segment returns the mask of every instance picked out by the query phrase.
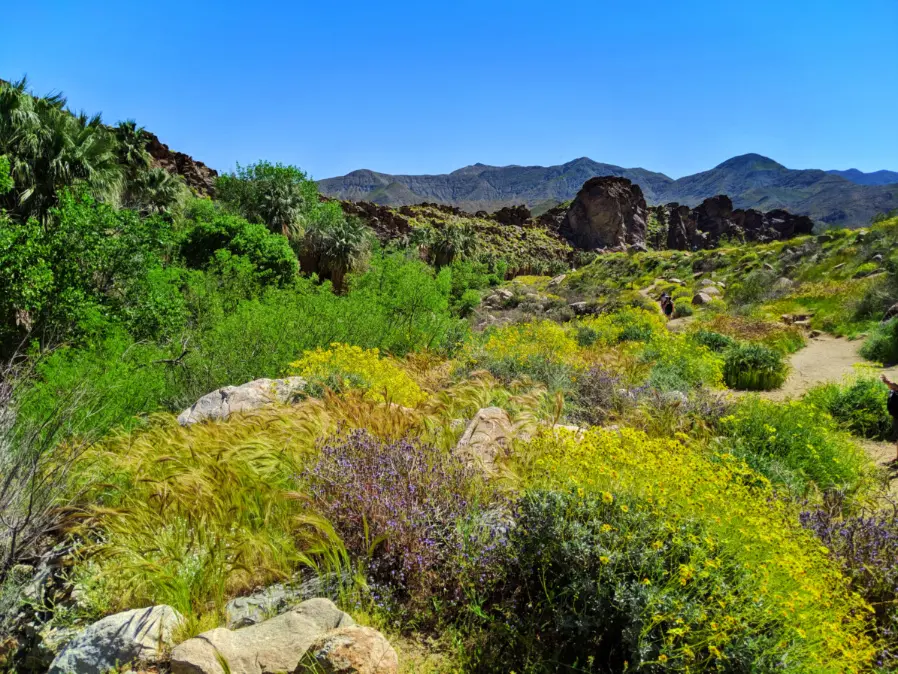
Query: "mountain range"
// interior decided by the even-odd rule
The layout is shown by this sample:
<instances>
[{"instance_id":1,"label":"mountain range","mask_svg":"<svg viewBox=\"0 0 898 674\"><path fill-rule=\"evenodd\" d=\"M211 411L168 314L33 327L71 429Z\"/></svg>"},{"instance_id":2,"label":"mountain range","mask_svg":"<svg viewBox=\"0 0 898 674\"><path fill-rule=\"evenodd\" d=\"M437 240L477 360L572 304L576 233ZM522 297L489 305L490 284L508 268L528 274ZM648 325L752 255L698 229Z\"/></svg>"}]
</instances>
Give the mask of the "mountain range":
<instances>
[{"instance_id":1,"label":"mountain range","mask_svg":"<svg viewBox=\"0 0 898 674\"><path fill-rule=\"evenodd\" d=\"M598 176L617 176L627 178L640 186L649 204L677 203L694 206L710 196L727 193L736 208L753 208L763 211L781 208L828 225L857 227L867 225L875 215L898 208L898 173L889 171L864 173L856 169L829 171L814 169L793 170L759 154L744 154L730 159L709 170L677 179L642 168L628 168L597 162L585 157L557 166L494 166L474 164L444 175L393 175L362 169L341 176L318 181L323 194L345 200L368 201L390 206L398 206L432 202L457 206L467 211L494 210L506 206L525 204L537 213L573 198L586 180Z\"/></svg>"}]
</instances>

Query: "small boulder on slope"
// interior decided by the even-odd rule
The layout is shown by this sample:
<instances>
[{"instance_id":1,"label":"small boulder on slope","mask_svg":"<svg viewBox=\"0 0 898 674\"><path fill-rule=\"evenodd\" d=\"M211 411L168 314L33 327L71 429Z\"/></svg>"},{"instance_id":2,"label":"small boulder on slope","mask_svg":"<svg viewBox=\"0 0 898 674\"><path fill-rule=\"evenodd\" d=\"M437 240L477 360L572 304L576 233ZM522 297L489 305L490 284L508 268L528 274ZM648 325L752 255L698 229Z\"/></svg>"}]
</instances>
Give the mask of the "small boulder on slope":
<instances>
[{"instance_id":1,"label":"small boulder on slope","mask_svg":"<svg viewBox=\"0 0 898 674\"><path fill-rule=\"evenodd\" d=\"M252 411L272 404L288 402L305 389L306 381L300 377L288 377L283 379L259 379L237 386L223 387L203 396L193 405L183 411L178 417L179 424L186 426L208 420L226 420L232 413Z\"/></svg>"}]
</instances>

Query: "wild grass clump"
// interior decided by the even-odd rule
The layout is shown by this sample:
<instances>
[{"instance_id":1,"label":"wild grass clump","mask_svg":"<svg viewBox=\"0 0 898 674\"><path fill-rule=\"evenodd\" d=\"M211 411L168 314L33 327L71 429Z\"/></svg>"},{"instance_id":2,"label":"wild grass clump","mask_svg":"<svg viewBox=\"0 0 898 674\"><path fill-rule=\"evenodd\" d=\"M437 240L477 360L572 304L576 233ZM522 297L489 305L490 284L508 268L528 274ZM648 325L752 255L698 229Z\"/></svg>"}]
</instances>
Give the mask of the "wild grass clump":
<instances>
[{"instance_id":1,"label":"wild grass clump","mask_svg":"<svg viewBox=\"0 0 898 674\"><path fill-rule=\"evenodd\" d=\"M228 598L256 586L288 577L305 561L295 535L296 518L306 511L301 502L288 496L295 488L294 477L314 453L314 442L329 426L319 405L309 404L286 413L276 410L245 417L233 417L226 423L199 424L183 429L170 418L154 420L148 429L129 435L117 434L90 450L80 462L74 485L89 481L91 485L80 535L87 541L75 575L87 595L102 603L94 607L99 614L154 604L169 604L191 617L219 611Z\"/></svg>"},{"instance_id":2,"label":"wild grass clump","mask_svg":"<svg viewBox=\"0 0 898 674\"><path fill-rule=\"evenodd\" d=\"M505 526L499 494L483 483L478 471L459 457L428 444L408 439L381 441L361 429L326 442L317 461L299 476L299 490L307 493L316 512L328 522L352 559L363 567L374 601L395 609L419 626L455 615L467 604L470 578L481 578L498 570L492 559L500 544L496 537Z\"/></svg>"},{"instance_id":3,"label":"wild grass clump","mask_svg":"<svg viewBox=\"0 0 898 674\"><path fill-rule=\"evenodd\" d=\"M426 395L404 369L390 358L382 357L378 349L363 349L357 346L335 343L328 349L320 348L305 352L301 358L290 365L290 374L306 378L309 394L320 397L325 390L337 392L360 389L368 399L379 402L390 402L409 407L414 407L425 399Z\"/></svg>"},{"instance_id":4,"label":"wild grass clump","mask_svg":"<svg viewBox=\"0 0 898 674\"><path fill-rule=\"evenodd\" d=\"M665 332L663 336L632 352L636 354L638 361L650 367L647 383L657 389L664 391L678 391L685 392L702 386L721 387L723 383L723 362L721 358L706 347L691 342L685 335Z\"/></svg>"},{"instance_id":5,"label":"wild grass clump","mask_svg":"<svg viewBox=\"0 0 898 674\"><path fill-rule=\"evenodd\" d=\"M889 389L878 379L868 376L840 384L833 382L819 385L813 388L804 396L804 400L831 415L837 422L854 435L879 440L888 440L892 433L893 422L887 408Z\"/></svg>"},{"instance_id":6,"label":"wild grass clump","mask_svg":"<svg viewBox=\"0 0 898 674\"><path fill-rule=\"evenodd\" d=\"M851 494L862 493L871 486L873 466L866 454L840 429L829 414L810 404L798 401L776 403L751 396L739 402L730 414L720 420L719 430L725 448L775 484L784 487L797 497L806 497L817 491L835 491Z\"/></svg>"},{"instance_id":7,"label":"wild grass clump","mask_svg":"<svg viewBox=\"0 0 898 674\"><path fill-rule=\"evenodd\" d=\"M832 566L827 553L798 522L797 509L788 501L777 497L767 481L732 454L709 455L706 451L684 444L685 439L653 439L636 430L625 428L614 431L593 428L581 435L559 431L543 433L518 451L519 469L531 488L567 492L590 500L590 506L580 511L571 506L574 522L589 516L641 538L622 515L615 515L610 506L646 514L648 531L667 531L671 538L658 540L662 548L679 535L691 554L701 555L707 549L709 557L697 564L681 560L672 579L659 580L661 593L651 606L639 632L626 633L627 645L638 643L639 635L650 634L653 626L671 621L662 649L646 652L646 658L664 655L683 664L691 657L708 658L688 665L693 672L717 662L710 646L735 663L749 657L756 671L780 671L784 661L793 671L831 673L865 671L874 654L874 647L866 635L866 604L850 591L840 572ZM694 604L716 612L703 593L716 586L726 593L724 617L686 630L679 629L678 618L688 624L692 617L678 613ZM627 560L627 538L610 531L603 532L597 522L598 533L584 538L609 551L585 557L582 564L613 565L615 553ZM544 594L540 601L573 607L588 600L583 589L580 596L559 591ZM545 564L554 562L551 550L563 551L563 543L546 541L544 555L534 546L534 559ZM578 614L572 609L562 626L586 640L590 632L577 630ZM639 606L639 598L623 591L613 597L616 605ZM623 564L618 573L638 576L644 569ZM702 631L710 627L714 633L693 643L693 629ZM606 589L596 582L587 591L601 596ZM574 555L567 559L574 569L580 568ZM656 516L663 522L657 530L650 520ZM573 538L579 531L574 525L565 535ZM673 595L679 587L686 595ZM701 526L701 534L689 528ZM699 596L688 595L693 587Z\"/></svg>"},{"instance_id":8,"label":"wild grass clump","mask_svg":"<svg viewBox=\"0 0 898 674\"><path fill-rule=\"evenodd\" d=\"M868 360L888 365L898 362L898 318L894 318L886 322L877 324L871 331L864 342L859 353Z\"/></svg>"},{"instance_id":9,"label":"wild grass clump","mask_svg":"<svg viewBox=\"0 0 898 674\"><path fill-rule=\"evenodd\" d=\"M719 353L724 351L737 343L732 338L714 331L702 328L690 334L691 340L698 344L702 345L715 352Z\"/></svg>"},{"instance_id":10,"label":"wild grass clump","mask_svg":"<svg viewBox=\"0 0 898 674\"><path fill-rule=\"evenodd\" d=\"M781 353L771 348L766 347L760 344L746 343L741 343L729 347L724 354L725 361L723 371L724 380L729 388L741 390L772 390L780 387L784 382L788 373L788 366L785 362Z\"/></svg>"}]
</instances>

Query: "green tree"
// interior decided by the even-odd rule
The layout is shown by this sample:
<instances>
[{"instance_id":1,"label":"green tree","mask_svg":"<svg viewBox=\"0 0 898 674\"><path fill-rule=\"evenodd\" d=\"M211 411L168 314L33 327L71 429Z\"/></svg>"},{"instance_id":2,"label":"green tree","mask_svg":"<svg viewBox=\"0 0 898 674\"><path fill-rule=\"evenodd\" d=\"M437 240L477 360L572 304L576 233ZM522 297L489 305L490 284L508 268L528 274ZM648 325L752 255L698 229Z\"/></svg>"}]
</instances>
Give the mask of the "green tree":
<instances>
[{"instance_id":1,"label":"green tree","mask_svg":"<svg viewBox=\"0 0 898 674\"><path fill-rule=\"evenodd\" d=\"M297 167L261 161L245 167L238 165L235 173L220 176L216 183L216 197L233 210L251 222L263 223L271 230L295 240L301 238L305 217L315 211L318 203L318 192L316 184L308 178L307 174Z\"/></svg>"},{"instance_id":2,"label":"green tree","mask_svg":"<svg viewBox=\"0 0 898 674\"><path fill-rule=\"evenodd\" d=\"M8 158L4 156L0 156L0 194L4 194L8 192L12 189L14 183L10 175L10 164Z\"/></svg>"},{"instance_id":3,"label":"green tree","mask_svg":"<svg viewBox=\"0 0 898 674\"><path fill-rule=\"evenodd\" d=\"M424 230L422 243L427 247L432 264L439 269L450 264L456 259L464 259L473 255L476 244L476 236L474 230L468 223L463 224L446 224L442 227L429 230Z\"/></svg>"},{"instance_id":4,"label":"green tree","mask_svg":"<svg viewBox=\"0 0 898 674\"><path fill-rule=\"evenodd\" d=\"M96 197L109 198L116 196L121 186L122 171L118 159L116 138L102 123L99 115L73 114L65 108L66 99L59 94L37 99L26 91L27 81L23 79L13 84L0 83L0 154L8 156L14 188L0 198L0 203L16 220L23 222L33 216L46 225L50 209L58 203L57 195L63 188L84 183Z\"/></svg>"},{"instance_id":5,"label":"green tree","mask_svg":"<svg viewBox=\"0 0 898 674\"><path fill-rule=\"evenodd\" d=\"M306 238L306 252L315 258L317 270L328 275L336 292L341 293L345 288L345 276L348 272L357 270L364 263L370 250L370 232L358 218L343 218L341 210L338 218L332 208L323 211L328 215L319 219L310 226ZM334 204L338 211L339 206Z\"/></svg>"}]
</instances>

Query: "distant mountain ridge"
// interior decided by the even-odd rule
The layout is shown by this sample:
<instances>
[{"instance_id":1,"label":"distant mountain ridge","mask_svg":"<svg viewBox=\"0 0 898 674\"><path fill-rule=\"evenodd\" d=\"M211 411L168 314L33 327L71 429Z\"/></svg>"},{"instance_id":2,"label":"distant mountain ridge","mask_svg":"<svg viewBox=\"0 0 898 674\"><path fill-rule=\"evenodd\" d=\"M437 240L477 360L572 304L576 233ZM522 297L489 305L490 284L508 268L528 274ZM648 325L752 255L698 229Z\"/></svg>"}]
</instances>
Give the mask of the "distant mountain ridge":
<instances>
[{"instance_id":1,"label":"distant mountain ridge","mask_svg":"<svg viewBox=\"0 0 898 674\"><path fill-rule=\"evenodd\" d=\"M781 208L797 214L806 215L819 222L843 226L864 226L877 214L898 208L898 173L885 171L866 174L854 169L847 171L799 170L789 169L773 160L758 154L747 154L732 158L707 171L677 179L642 168L628 168L597 162L585 157L557 166L493 166L473 164L447 174L431 175L391 175L368 170L353 171L347 175L318 181L321 191L329 196L355 201L369 201L390 206L414 205L425 201L456 206L468 211L491 210L522 203L538 210L572 199L586 180L598 176L615 176L627 178L641 187L648 204L663 204L674 202L694 207L706 198L722 194L730 195L736 208L753 208L764 211ZM892 176L896 176L893 183L882 183Z\"/></svg>"}]
</instances>

